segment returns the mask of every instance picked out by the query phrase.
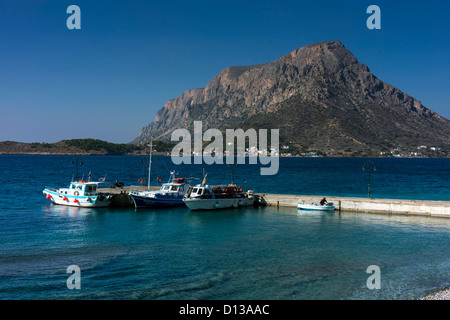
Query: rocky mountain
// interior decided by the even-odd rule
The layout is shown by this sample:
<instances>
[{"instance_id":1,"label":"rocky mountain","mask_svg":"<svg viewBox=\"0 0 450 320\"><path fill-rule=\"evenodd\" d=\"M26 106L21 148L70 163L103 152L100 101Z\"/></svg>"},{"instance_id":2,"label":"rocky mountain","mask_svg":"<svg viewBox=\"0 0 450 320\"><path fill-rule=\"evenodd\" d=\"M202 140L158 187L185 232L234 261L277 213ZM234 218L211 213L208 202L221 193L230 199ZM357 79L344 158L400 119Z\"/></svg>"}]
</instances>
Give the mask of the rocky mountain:
<instances>
[{"instance_id":1,"label":"rocky mountain","mask_svg":"<svg viewBox=\"0 0 450 320\"><path fill-rule=\"evenodd\" d=\"M222 130L229 128L279 129L281 143L296 147L300 150L319 150L330 155L354 152L374 154L394 148L416 148L420 145L436 146L446 150L450 150L450 121L423 106L421 102L396 88L380 80L372 74L367 66L359 62L353 54L346 49L340 41L325 41L305 46L269 63L251 66L228 67L212 79L205 88L193 89L187 91L175 99L167 101L164 107L157 112L155 121L143 128L133 143L138 144L144 143L150 139L169 140L173 130L180 128L193 129L193 120L203 121L203 130L214 128Z\"/></svg>"}]
</instances>

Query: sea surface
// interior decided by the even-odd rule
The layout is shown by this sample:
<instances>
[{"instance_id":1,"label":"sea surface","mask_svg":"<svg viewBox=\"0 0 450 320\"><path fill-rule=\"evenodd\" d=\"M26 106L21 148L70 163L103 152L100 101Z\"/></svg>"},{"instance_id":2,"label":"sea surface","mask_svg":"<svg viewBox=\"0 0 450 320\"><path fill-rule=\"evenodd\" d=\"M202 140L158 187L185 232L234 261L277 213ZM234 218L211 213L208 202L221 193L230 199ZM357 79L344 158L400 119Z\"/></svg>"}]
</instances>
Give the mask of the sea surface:
<instances>
[{"instance_id":1,"label":"sea surface","mask_svg":"<svg viewBox=\"0 0 450 320\"><path fill-rule=\"evenodd\" d=\"M450 286L450 219L399 215L381 215L344 212L324 213L306 213L293 208L246 208L200 212L195 212L183 207L168 209L103 208L91 209L52 205L41 193L45 186L66 187L75 175L74 156L14 155L0 155L0 299L251 299L297 300L304 299L417 299L437 289ZM210 184L234 182L256 192L310 195L368 197L368 170L362 171L364 163L375 164L377 171L371 171L371 197L380 198L443 200L450 201L450 159L280 158L278 175L260 176L260 165L245 164L234 167L223 165L173 165L170 157L154 156L152 160L151 184L156 186L156 177L168 178L170 170L176 170L179 176L192 178L193 183L200 183L205 172ZM136 185L139 178L147 178L147 156L84 156L77 158L84 163L78 167L78 179L87 179L90 171L93 180L103 177L112 184L117 180L127 185ZM80 289L69 289L67 268L73 265L80 267ZM371 266L379 266L380 289L368 289L367 282L372 275L366 271Z\"/></svg>"}]
</instances>

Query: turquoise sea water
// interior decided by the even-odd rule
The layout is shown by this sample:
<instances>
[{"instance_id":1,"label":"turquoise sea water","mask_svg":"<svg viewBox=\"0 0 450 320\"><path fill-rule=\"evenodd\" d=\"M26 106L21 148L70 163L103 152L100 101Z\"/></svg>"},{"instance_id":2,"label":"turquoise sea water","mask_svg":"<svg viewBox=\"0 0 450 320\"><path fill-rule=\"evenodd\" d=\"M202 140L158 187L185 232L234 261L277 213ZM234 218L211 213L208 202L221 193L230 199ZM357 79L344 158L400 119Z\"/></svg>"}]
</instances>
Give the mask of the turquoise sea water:
<instances>
[{"instance_id":1,"label":"turquoise sea water","mask_svg":"<svg viewBox=\"0 0 450 320\"><path fill-rule=\"evenodd\" d=\"M42 194L44 186L67 186L75 170L71 156L0 156L0 183L2 190L0 197L0 299L416 299L438 288L450 286L450 219L424 217L342 213L303 213L294 208L246 208L193 213L186 208L137 210L130 208L85 209L51 205ZM259 192L367 197L367 173L361 170L366 159L282 158L277 176L260 176L257 165L240 165L235 170L235 182ZM450 163L449 159L372 159L378 168L371 178L372 197L449 200ZM135 184L144 174L143 157L121 156L92 156L81 158L84 164L78 171L86 177L90 170L95 179L106 174L108 182L123 181L126 185ZM230 182L232 169L226 166L173 166L169 157L154 157L152 180L159 176L168 178L168 169L176 169L181 176L201 178L203 168L208 172L208 182ZM81 268L81 290L69 290L65 283L70 275L66 271L71 264ZM366 271L372 264L380 267L381 290L369 290L365 284L369 275Z\"/></svg>"}]
</instances>

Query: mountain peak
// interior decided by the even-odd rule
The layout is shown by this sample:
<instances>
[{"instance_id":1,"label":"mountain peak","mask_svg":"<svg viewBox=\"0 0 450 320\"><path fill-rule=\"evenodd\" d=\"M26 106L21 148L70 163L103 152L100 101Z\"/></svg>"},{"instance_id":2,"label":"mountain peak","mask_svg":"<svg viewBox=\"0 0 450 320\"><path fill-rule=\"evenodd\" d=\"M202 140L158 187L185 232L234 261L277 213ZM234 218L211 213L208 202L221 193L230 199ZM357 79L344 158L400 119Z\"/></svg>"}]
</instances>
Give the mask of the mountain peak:
<instances>
[{"instance_id":1,"label":"mountain peak","mask_svg":"<svg viewBox=\"0 0 450 320\"><path fill-rule=\"evenodd\" d=\"M440 147L450 146L450 122L425 107L417 100L396 88L381 81L371 73L368 67L358 62L355 56L338 40L313 43L298 49L272 62L250 66L235 66L224 69L209 82L205 88L187 91L177 98L166 102L165 107L158 111L155 122L142 129L139 136L133 143L144 143L150 138L168 140L173 130L180 128L191 129L194 120L203 120L203 128L217 128L222 130L228 128L280 128L280 139L294 144L302 148L323 148L329 151L350 149L354 151L368 150L375 152L396 146L431 145L439 144Z\"/></svg>"}]
</instances>

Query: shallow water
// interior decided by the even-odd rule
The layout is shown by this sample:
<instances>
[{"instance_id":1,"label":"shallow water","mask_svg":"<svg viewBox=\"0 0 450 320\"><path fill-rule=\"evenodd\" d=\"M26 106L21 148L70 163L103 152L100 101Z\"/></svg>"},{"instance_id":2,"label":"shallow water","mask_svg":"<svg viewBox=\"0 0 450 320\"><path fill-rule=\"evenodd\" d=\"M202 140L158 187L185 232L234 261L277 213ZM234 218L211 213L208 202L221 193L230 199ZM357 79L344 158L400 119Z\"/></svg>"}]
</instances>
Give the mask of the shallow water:
<instances>
[{"instance_id":1,"label":"shallow water","mask_svg":"<svg viewBox=\"0 0 450 320\"><path fill-rule=\"evenodd\" d=\"M50 205L41 192L45 185L66 186L71 179L74 168L68 156L0 156L1 182L4 191L0 197L0 299L416 299L437 288L449 286L450 242L450 219L410 216L375 215L344 212L324 213L306 213L293 208L245 208L193 213L186 208L158 209L108 208L90 209ZM143 169L138 157L85 157L84 166L103 176L106 172L110 182L119 178L128 185L136 181ZM313 175L312 162L292 164L297 159L289 159L287 164L282 162L279 175L265 180L280 194L285 188L280 177L287 176L286 167L310 168L291 175L289 181L303 181L306 173ZM424 174L422 181L422 196L445 197L448 182L432 176L426 180ZM81 268L81 290L69 290L66 285L69 275L66 271L71 264ZM366 283L370 274L365 272L370 265L379 265L381 290L368 290ZM322 162L315 169L328 176L340 167L332 158ZM333 183L323 184L326 194L344 192L345 181L340 189ZM315 195L315 184L302 183L299 189ZM227 178L230 171L208 167L208 171ZM448 161L435 161L434 166L444 173ZM386 188L407 177L397 173L401 178L392 178ZM241 171L238 165L236 177L252 171L253 167ZM261 177L252 176L246 182L256 185ZM413 162L409 169L416 172L420 166ZM196 167L195 176L201 176L201 167ZM431 175L428 163L423 171ZM346 168L357 160L349 159ZM410 183L411 191L420 188ZM162 169L155 176L168 172ZM381 189L379 180L374 186Z\"/></svg>"}]
</instances>

